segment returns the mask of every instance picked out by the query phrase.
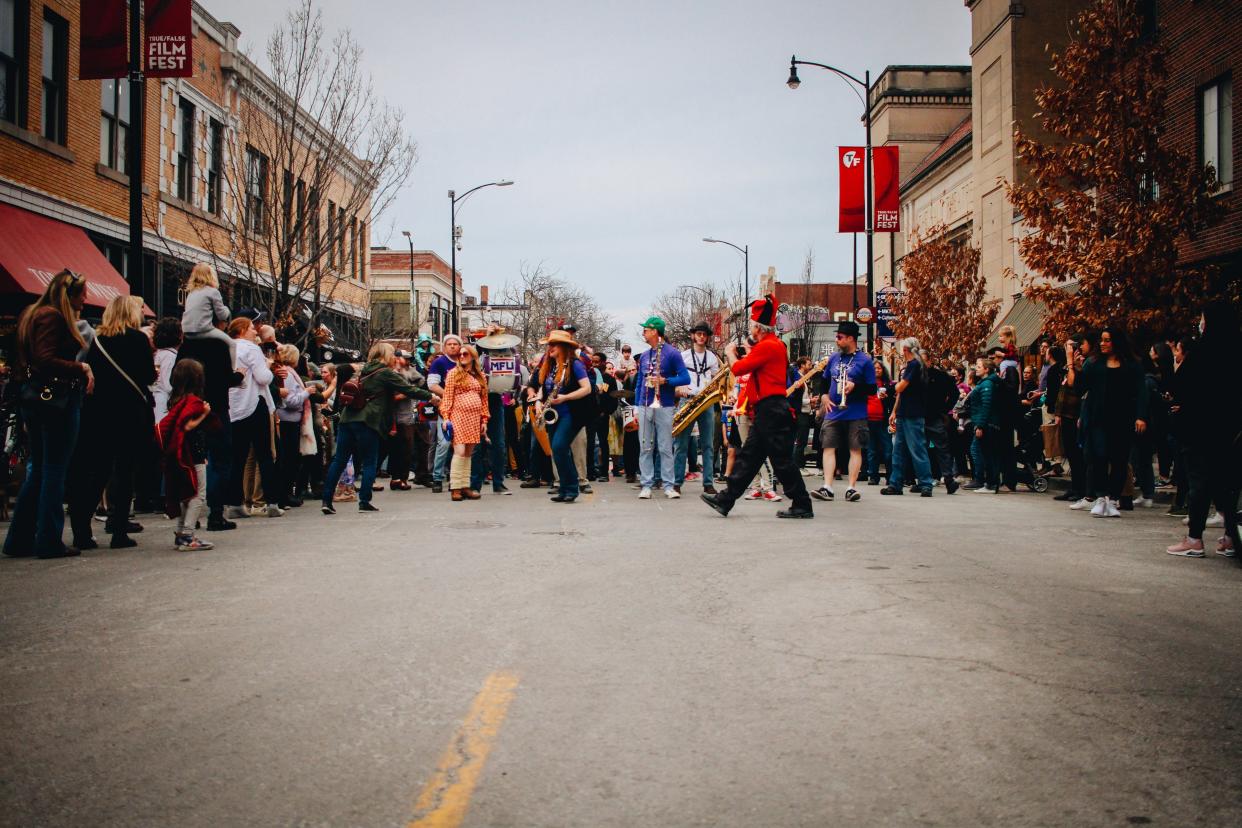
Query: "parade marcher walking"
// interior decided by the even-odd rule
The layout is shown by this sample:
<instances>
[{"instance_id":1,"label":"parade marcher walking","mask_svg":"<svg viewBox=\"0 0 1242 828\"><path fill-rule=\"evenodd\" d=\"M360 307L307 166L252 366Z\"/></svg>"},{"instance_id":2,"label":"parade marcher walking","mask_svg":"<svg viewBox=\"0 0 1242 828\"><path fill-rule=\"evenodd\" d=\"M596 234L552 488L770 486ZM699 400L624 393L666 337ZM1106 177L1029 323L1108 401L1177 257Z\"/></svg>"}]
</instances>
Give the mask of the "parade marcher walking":
<instances>
[{"instance_id":1,"label":"parade marcher walking","mask_svg":"<svg viewBox=\"0 0 1242 828\"><path fill-rule=\"evenodd\" d=\"M472 346L462 345L458 355L458 364L444 379L445 394L441 408L443 427L447 432L453 451L450 472L450 494L453 501L480 499L480 493L472 486L472 456L479 443L487 441L489 416L487 380L479 363L478 353Z\"/></svg>"},{"instance_id":2,"label":"parade marcher walking","mask_svg":"<svg viewBox=\"0 0 1242 828\"><path fill-rule=\"evenodd\" d=\"M743 494L763 462L769 460L791 503L790 508L776 512L781 518L813 518L812 503L801 474L793 462L794 420L790 413L785 396L788 358L786 346L775 333L775 308L772 296L752 302L750 329L755 345L744 358L737 358L737 343L731 343L725 351L734 375L750 374L749 386L754 420L746 441L737 453L726 489L716 495L704 494L700 498L722 516L727 516L736 502Z\"/></svg>"},{"instance_id":3,"label":"parade marcher walking","mask_svg":"<svg viewBox=\"0 0 1242 828\"><path fill-rule=\"evenodd\" d=\"M533 417L543 419L548 408L555 412L555 421L549 425L552 458L556 466L558 492L550 498L552 502L571 503L577 499L580 489L578 470L573 458L571 446L578 433L586 425L579 406L574 404L591 395L591 384L585 367L575 352L579 345L568 331L554 329L543 343L549 346L536 376L541 395L534 408Z\"/></svg>"},{"instance_id":4,"label":"parade marcher walking","mask_svg":"<svg viewBox=\"0 0 1242 828\"><path fill-rule=\"evenodd\" d=\"M641 489L639 499L650 499L656 476L655 461L658 450L660 463L660 477L666 497L672 499L681 497L675 488L675 454L672 435L672 425L675 412L675 389L688 384L690 377L680 352L665 343L665 322L654 315L642 324L643 338L650 348L639 355L635 401L639 425Z\"/></svg>"},{"instance_id":5,"label":"parade marcher walking","mask_svg":"<svg viewBox=\"0 0 1242 828\"><path fill-rule=\"evenodd\" d=\"M719 418L719 406L713 405L706 408L675 440L675 488L679 491L685 481L691 441L697 427L697 450L701 455L701 468L703 491L710 494L715 493L714 480L714 440L716 423ZM711 381L721 369L720 359L706 346L712 331L707 322L700 322L691 329L691 346L680 353L688 371L690 382L675 389L679 408L699 393L707 383Z\"/></svg>"},{"instance_id":6,"label":"parade marcher walking","mask_svg":"<svg viewBox=\"0 0 1242 828\"><path fill-rule=\"evenodd\" d=\"M824 483L811 496L823 501L832 501L835 496L833 485L837 469L837 450L842 447L848 447L848 478L844 499L854 503L862 498L857 485L869 436L867 400L875 391L875 366L871 357L858 348L859 327L853 320L839 323L836 336L837 350L831 355L822 375L827 389L821 396L822 424L820 428L820 441L823 453Z\"/></svg>"}]
</instances>

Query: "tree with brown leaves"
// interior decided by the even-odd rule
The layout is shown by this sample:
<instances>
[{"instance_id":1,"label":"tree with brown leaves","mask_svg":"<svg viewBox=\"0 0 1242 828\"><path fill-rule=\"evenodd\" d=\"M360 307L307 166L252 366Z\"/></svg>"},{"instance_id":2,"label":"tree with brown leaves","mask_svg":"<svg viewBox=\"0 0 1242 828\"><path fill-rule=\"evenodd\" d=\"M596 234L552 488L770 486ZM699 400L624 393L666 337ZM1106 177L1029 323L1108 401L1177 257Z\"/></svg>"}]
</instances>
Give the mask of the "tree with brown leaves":
<instances>
[{"instance_id":1,"label":"tree with brown leaves","mask_svg":"<svg viewBox=\"0 0 1242 828\"><path fill-rule=\"evenodd\" d=\"M931 353L969 356L978 352L992 328L999 309L999 301L987 299L987 283L979 268L980 251L966 239L952 236L945 225L938 224L925 231L915 230L911 251L901 260L903 293L894 302L895 319L892 328L898 337L915 336Z\"/></svg>"},{"instance_id":2,"label":"tree with brown leaves","mask_svg":"<svg viewBox=\"0 0 1242 828\"><path fill-rule=\"evenodd\" d=\"M1215 272L1192 272L1178 266L1177 240L1214 219L1217 210L1211 199L1216 175L1161 142L1168 83L1167 53L1158 39L1146 33L1135 0L1094 0L1073 22L1069 46L1051 57L1056 82L1038 91L1039 121L1049 140L1017 132L1016 148L1025 176L1007 187L1009 199L1032 232L1020 240L1020 253L1030 271L1023 279L1027 296L1048 306L1047 331L1060 336L1080 327L1119 324L1131 330L1160 331L1187 324L1207 300L1224 296L1229 287ZM1077 291L1064 290L1065 284L1077 281Z\"/></svg>"}]
</instances>

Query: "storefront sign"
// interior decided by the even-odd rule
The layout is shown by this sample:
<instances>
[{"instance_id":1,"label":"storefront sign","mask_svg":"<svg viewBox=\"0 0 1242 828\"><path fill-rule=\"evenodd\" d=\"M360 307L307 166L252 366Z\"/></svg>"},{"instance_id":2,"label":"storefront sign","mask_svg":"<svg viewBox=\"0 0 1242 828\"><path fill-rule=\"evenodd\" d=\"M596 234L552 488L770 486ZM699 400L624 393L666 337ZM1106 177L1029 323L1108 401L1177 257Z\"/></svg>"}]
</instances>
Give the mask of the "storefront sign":
<instances>
[{"instance_id":1,"label":"storefront sign","mask_svg":"<svg viewBox=\"0 0 1242 828\"><path fill-rule=\"evenodd\" d=\"M155 78L174 77L189 77L193 76L192 54L191 0L148 0L146 5L144 43L144 67L147 77Z\"/></svg>"}]
</instances>

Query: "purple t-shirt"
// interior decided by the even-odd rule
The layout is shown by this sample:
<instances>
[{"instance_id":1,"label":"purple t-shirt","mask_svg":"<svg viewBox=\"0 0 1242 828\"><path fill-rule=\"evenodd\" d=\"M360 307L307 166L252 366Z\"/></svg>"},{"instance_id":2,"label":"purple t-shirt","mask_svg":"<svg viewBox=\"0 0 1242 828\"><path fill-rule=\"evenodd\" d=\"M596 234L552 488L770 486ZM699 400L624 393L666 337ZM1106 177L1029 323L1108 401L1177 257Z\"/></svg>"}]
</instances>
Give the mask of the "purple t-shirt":
<instances>
[{"instance_id":1,"label":"purple t-shirt","mask_svg":"<svg viewBox=\"0 0 1242 828\"><path fill-rule=\"evenodd\" d=\"M448 374L452 369L456 367L456 362L451 358L443 354L439 354L432 362L428 369L428 375L429 379L433 375L438 375L439 379L437 384L443 387Z\"/></svg>"},{"instance_id":2,"label":"purple t-shirt","mask_svg":"<svg viewBox=\"0 0 1242 828\"><path fill-rule=\"evenodd\" d=\"M867 394L863 387L875 384L875 371L873 359L866 353L857 350L852 354L846 355L838 351L831 356L823 374L828 386L828 395L835 407L826 414L829 421L866 420L868 416L867 407ZM848 395L843 406L839 391L840 381L842 376L855 384L855 391Z\"/></svg>"}]
</instances>

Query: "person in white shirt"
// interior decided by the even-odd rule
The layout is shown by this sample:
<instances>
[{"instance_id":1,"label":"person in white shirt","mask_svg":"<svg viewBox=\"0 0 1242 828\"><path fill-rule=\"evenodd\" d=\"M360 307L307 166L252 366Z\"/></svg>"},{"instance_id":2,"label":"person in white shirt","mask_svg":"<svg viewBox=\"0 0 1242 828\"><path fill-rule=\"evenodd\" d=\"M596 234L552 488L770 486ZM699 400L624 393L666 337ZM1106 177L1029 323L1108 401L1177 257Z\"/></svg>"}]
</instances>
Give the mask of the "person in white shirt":
<instances>
[{"instance_id":1,"label":"person in white shirt","mask_svg":"<svg viewBox=\"0 0 1242 828\"><path fill-rule=\"evenodd\" d=\"M230 323L229 332L236 342L237 354L236 370L244 375L243 383L229 390L230 418L232 425L233 464L225 500L229 517L242 517L242 483L247 458L252 448L259 467L263 488L266 493L284 493L272 453L272 414L276 409L270 390L274 377L269 360L259 347L259 334L251 320L241 317ZM268 502L269 516L284 514L280 504ZM282 399L286 392L282 386L279 390Z\"/></svg>"},{"instance_id":2,"label":"person in white shirt","mask_svg":"<svg viewBox=\"0 0 1242 828\"><path fill-rule=\"evenodd\" d=\"M694 422L675 439L675 489L679 492L686 479L690 443L697 430L697 442L696 451L702 454L701 469L703 491L708 494L715 494L714 481L714 442L716 425L719 421L719 407L715 404L704 410ZM721 367L720 359L706 347L712 332L707 322L699 322L691 331L692 346L682 352L682 357L690 376L690 384L676 388L679 408L684 405L702 389L717 373Z\"/></svg>"}]
</instances>

